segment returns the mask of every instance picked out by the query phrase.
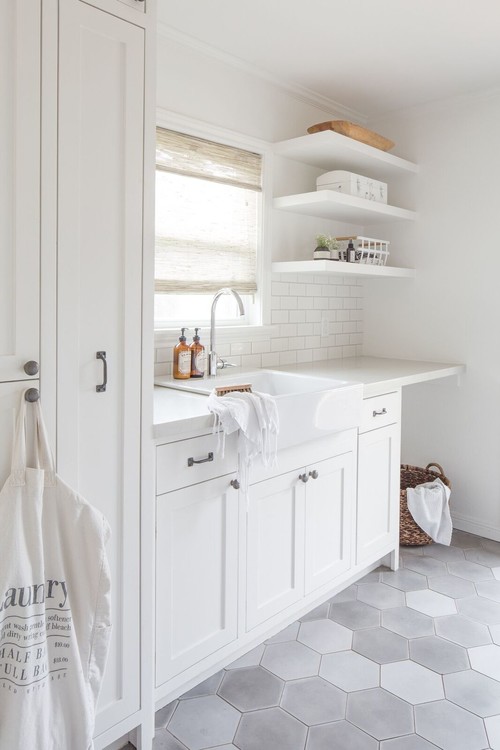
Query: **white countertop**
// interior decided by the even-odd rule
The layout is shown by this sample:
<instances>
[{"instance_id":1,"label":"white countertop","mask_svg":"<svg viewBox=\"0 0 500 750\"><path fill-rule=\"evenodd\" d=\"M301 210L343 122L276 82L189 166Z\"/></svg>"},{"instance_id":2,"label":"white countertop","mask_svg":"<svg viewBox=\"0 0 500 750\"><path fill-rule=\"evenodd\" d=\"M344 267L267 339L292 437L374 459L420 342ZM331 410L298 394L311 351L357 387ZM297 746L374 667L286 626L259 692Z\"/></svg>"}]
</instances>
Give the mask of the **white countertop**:
<instances>
[{"instance_id":1,"label":"white countertop","mask_svg":"<svg viewBox=\"0 0 500 750\"><path fill-rule=\"evenodd\" d=\"M364 388L364 397L375 396L396 388L461 374L465 371L465 365L369 357L356 357L271 368L278 370L314 375L363 384ZM165 387L157 386L154 390L154 417L153 438L170 438L212 428L213 416L208 412L204 395L191 394ZM228 376L234 376L239 371L230 369ZM217 382L222 381L224 375L217 377Z\"/></svg>"}]
</instances>

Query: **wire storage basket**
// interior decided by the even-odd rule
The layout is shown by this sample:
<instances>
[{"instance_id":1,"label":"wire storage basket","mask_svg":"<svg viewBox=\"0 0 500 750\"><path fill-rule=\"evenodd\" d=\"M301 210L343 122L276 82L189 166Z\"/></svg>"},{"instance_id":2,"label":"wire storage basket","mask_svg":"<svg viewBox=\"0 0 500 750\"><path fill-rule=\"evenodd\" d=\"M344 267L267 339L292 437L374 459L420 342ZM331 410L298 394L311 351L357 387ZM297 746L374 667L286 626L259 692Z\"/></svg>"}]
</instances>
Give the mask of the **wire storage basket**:
<instances>
[{"instance_id":1,"label":"wire storage basket","mask_svg":"<svg viewBox=\"0 0 500 750\"><path fill-rule=\"evenodd\" d=\"M340 254L340 259L345 260L345 255L349 240L352 240L355 250L355 262L370 265L385 266L387 262L389 254L389 241L362 236L336 237L336 239L339 244Z\"/></svg>"},{"instance_id":2,"label":"wire storage basket","mask_svg":"<svg viewBox=\"0 0 500 750\"><path fill-rule=\"evenodd\" d=\"M433 539L421 529L414 520L408 508L406 491L409 486L413 488L420 484L435 481L438 477L446 486L450 487L450 480L446 477L442 468L438 463L430 463L424 468L405 464L401 465L400 504L400 546L421 546L433 543ZM434 466L437 471L430 468Z\"/></svg>"}]
</instances>

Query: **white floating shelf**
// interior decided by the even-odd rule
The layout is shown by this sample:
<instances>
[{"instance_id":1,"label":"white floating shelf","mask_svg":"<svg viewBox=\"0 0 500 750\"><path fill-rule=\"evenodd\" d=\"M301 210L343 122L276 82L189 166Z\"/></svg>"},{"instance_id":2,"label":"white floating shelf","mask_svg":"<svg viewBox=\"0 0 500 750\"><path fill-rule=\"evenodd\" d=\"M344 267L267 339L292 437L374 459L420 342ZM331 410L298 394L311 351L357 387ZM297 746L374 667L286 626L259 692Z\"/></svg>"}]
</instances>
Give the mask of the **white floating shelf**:
<instances>
[{"instance_id":1,"label":"white floating shelf","mask_svg":"<svg viewBox=\"0 0 500 750\"><path fill-rule=\"evenodd\" d=\"M323 131L275 143L274 148L275 153L294 160L324 169L326 171L333 169L346 169L352 171L359 171L360 174L377 179L385 179L405 174L416 174L419 170L418 165L412 162L362 143L346 136L330 131Z\"/></svg>"},{"instance_id":2,"label":"white floating shelf","mask_svg":"<svg viewBox=\"0 0 500 750\"><path fill-rule=\"evenodd\" d=\"M370 277L415 278L415 269L386 266L380 266L324 260L310 260L308 261L284 261L272 263L272 271L283 274L290 273L297 273L323 275L321 274L345 276Z\"/></svg>"},{"instance_id":3,"label":"white floating shelf","mask_svg":"<svg viewBox=\"0 0 500 750\"><path fill-rule=\"evenodd\" d=\"M369 224L402 220L416 220L417 214L413 211L351 196L331 190L319 190L317 191L275 198L273 204L275 208L296 213L358 224Z\"/></svg>"}]
</instances>

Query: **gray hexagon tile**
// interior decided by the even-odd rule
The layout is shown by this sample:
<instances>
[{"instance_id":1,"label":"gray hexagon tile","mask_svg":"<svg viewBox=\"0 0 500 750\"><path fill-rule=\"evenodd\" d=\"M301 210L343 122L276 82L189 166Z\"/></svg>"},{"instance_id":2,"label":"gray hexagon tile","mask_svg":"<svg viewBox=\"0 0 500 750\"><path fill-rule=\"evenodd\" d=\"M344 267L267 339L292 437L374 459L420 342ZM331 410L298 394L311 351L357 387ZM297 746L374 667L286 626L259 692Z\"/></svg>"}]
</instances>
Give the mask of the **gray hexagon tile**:
<instances>
[{"instance_id":1,"label":"gray hexagon tile","mask_svg":"<svg viewBox=\"0 0 500 750\"><path fill-rule=\"evenodd\" d=\"M338 722L311 727L309 731L306 750L378 750L378 742L364 732L347 721L338 721Z\"/></svg>"},{"instance_id":2,"label":"gray hexagon tile","mask_svg":"<svg viewBox=\"0 0 500 750\"><path fill-rule=\"evenodd\" d=\"M464 551L458 547L446 546L435 543L424 547L424 556L434 558L446 562L451 562L465 559Z\"/></svg>"},{"instance_id":3,"label":"gray hexagon tile","mask_svg":"<svg viewBox=\"0 0 500 750\"><path fill-rule=\"evenodd\" d=\"M303 644L296 641L266 646L264 656L262 657L261 664L273 673L284 680L290 680L317 675L319 670L321 655Z\"/></svg>"},{"instance_id":4,"label":"gray hexagon tile","mask_svg":"<svg viewBox=\"0 0 500 750\"><path fill-rule=\"evenodd\" d=\"M363 577L356 582L358 585L361 584L376 583L380 581L381 570L374 570Z\"/></svg>"},{"instance_id":5,"label":"gray hexagon tile","mask_svg":"<svg viewBox=\"0 0 500 750\"><path fill-rule=\"evenodd\" d=\"M350 601L339 603L332 603L330 607L329 618L353 630L378 626L380 623L380 611L363 602L357 601Z\"/></svg>"},{"instance_id":6,"label":"gray hexagon tile","mask_svg":"<svg viewBox=\"0 0 500 750\"><path fill-rule=\"evenodd\" d=\"M281 706L287 711L308 726L337 721L345 718L347 696L346 693L320 677L312 677L301 680L287 682L281 701Z\"/></svg>"},{"instance_id":7,"label":"gray hexagon tile","mask_svg":"<svg viewBox=\"0 0 500 750\"><path fill-rule=\"evenodd\" d=\"M472 534L455 529L452 535L451 546L457 546L466 549L481 547L482 538Z\"/></svg>"},{"instance_id":8,"label":"gray hexagon tile","mask_svg":"<svg viewBox=\"0 0 500 750\"><path fill-rule=\"evenodd\" d=\"M410 641L410 658L420 664L441 674L451 673L468 669L470 665L466 650L460 646L437 636L431 636L415 639Z\"/></svg>"},{"instance_id":9,"label":"gray hexagon tile","mask_svg":"<svg viewBox=\"0 0 500 750\"><path fill-rule=\"evenodd\" d=\"M258 666L227 671L217 693L237 709L243 712L272 707L279 705L284 686L284 682L262 667Z\"/></svg>"},{"instance_id":10,"label":"gray hexagon tile","mask_svg":"<svg viewBox=\"0 0 500 750\"><path fill-rule=\"evenodd\" d=\"M188 750L185 745L180 742L169 732L165 730L161 730L156 733L154 740L153 745L154 750ZM131 748L134 746L130 746Z\"/></svg>"},{"instance_id":11,"label":"gray hexagon tile","mask_svg":"<svg viewBox=\"0 0 500 750\"><path fill-rule=\"evenodd\" d=\"M500 578L500 566L496 566L491 568L493 574L496 579L499 580Z\"/></svg>"},{"instance_id":12,"label":"gray hexagon tile","mask_svg":"<svg viewBox=\"0 0 500 750\"><path fill-rule=\"evenodd\" d=\"M434 617L445 615L453 614L457 612L455 601L451 598L437 592L430 590L415 591L406 593L406 600L407 606L429 616Z\"/></svg>"},{"instance_id":13,"label":"gray hexagon tile","mask_svg":"<svg viewBox=\"0 0 500 750\"><path fill-rule=\"evenodd\" d=\"M416 610L406 607L401 607L382 612L382 626L406 638L415 638L434 634L434 622L432 618Z\"/></svg>"},{"instance_id":14,"label":"gray hexagon tile","mask_svg":"<svg viewBox=\"0 0 500 750\"><path fill-rule=\"evenodd\" d=\"M367 689L380 686L380 667L372 661L353 651L346 651L327 655L322 658L320 670L320 676L347 692Z\"/></svg>"},{"instance_id":15,"label":"gray hexagon tile","mask_svg":"<svg viewBox=\"0 0 500 750\"><path fill-rule=\"evenodd\" d=\"M330 599L330 603L339 603L356 600L357 596L357 584L353 584L340 592Z\"/></svg>"},{"instance_id":16,"label":"gray hexagon tile","mask_svg":"<svg viewBox=\"0 0 500 750\"><path fill-rule=\"evenodd\" d=\"M174 700L166 706L156 712L155 717L155 728L157 729L166 727L174 712L178 704L178 700Z\"/></svg>"},{"instance_id":17,"label":"gray hexagon tile","mask_svg":"<svg viewBox=\"0 0 500 750\"><path fill-rule=\"evenodd\" d=\"M297 635L299 630L300 624L299 622L294 622L279 632L274 636L266 640L265 645L269 644L287 642L287 641L296 640Z\"/></svg>"},{"instance_id":18,"label":"gray hexagon tile","mask_svg":"<svg viewBox=\"0 0 500 750\"><path fill-rule=\"evenodd\" d=\"M490 632L486 626L477 622L471 620L459 614L436 618L435 623L436 634L466 648L483 645L491 643Z\"/></svg>"},{"instance_id":19,"label":"gray hexagon tile","mask_svg":"<svg viewBox=\"0 0 500 750\"><path fill-rule=\"evenodd\" d=\"M200 683L182 695L180 700L208 695L216 694L224 675L224 670L221 670Z\"/></svg>"},{"instance_id":20,"label":"gray hexagon tile","mask_svg":"<svg viewBox=\"0 0 500 750\"><path fill-rule=\"evenodd\" d=\"M482 597L476 596L457 600L457 608L461 614L488 625L493 625L500 624L500 603Z\"/></svg>"},{"instance_id":21,"label":"gray hexagon tile","mask_svg":"<svg viewBox=\"0 0 500 750\"><path fill-rule=\"evenodd\" d=\"M324 654L349 649L351 648L353 631L329 619L320 620L302 623L300 629L297 640L305 645L318 652Z\"/></svg>"},{"instance_id":22,"label":"gray hexagon tile","mask_svg":"<svg viewBox=\"0 0 500 750\"><path fill-rule=\"evenodd\" d=\"M500 580L492 580L488 581L483 581L476 584L477 593L481 596L485 598L500 602Z\"/></svg>"},{"instance_id":23,"label":"gray hexagon tile","mask_svg":"<svg viewBox=\"0 0 500 750\"><path fill-rule=\"evenodd\" d=\"M488 629L491 635L494 644L500 645L500 625L493 625L495 626L490 626ZM480 644L474 644L477 645L482 645Z\"/></svg>"},{"instance_id":24,"label":"gray hexagon tile","mask_svg":"<svg viewBox=\"0 0 500 750\"><path fill-rule=\"evenodd\" d=\"M481 646L472 648L468 650L471 667L475 670L500 681L500 645L491 645Z\"/></svg>"},{"instance_id":25,"label":"gray hexagon tile","mask_svg":"<svg viewBox=\"0 0 500 750\"><path fill-rule=\"evenodd\" d=\"M263 748L271 748L275 750L304 750L307 733L307 729L305 725L280 708L272 708L251 712L243 714L233 743L241 750L263 750Z\"/></svg>"},{"instance_id":26,"label":"gray hexagon tile","mask_svg":"<svg viewBox=\"0 0 500 750\"><path fill-rule=\"evenodd\" d=\"M414 591L428 588L426 576L409 569L401 568L397 571L393 571L383 572L381 576L382 582L402 591Z\"/></svg>"},{"instance_id":27,"label":"gray hexagon tile","mask_svg":"<svg viewBox=\"0 0 500 750\"><path fill-rule=\"evenodd\" d=\"M328 617L330 604L328 601L315 608L305 615L300 618L300 622L304 622L312 620L317 620L322 619Z\"/></svg>"},{"instance_id":28,"label":"gray hexagon tile","mask_svg":"<svg viewBox=\"0 0 500 750\"><path fill-rule=\"evenodd\" d=\"M444 700L415 706L415 713L416 732L436 745L441 750L483 750L488 746L488 742L485 731L483 721L478 717L448 701Z\"/></svg>"},{"instance_id":29,"label":"gray hexagon tile","mask_svg":"<svg viewBox=\"0 0 500 750\"><path fill-rule=\"evenodd\" d=\"M229 670L251 666L258 666L264 653L265 647L264 643L260 645L254 648L242 656L231 663L225 668Z\"/></svg>"},{"instance_id":30,"label":"gray hexagon tile","mask_svg":"<svg viewBox=\"0 0 500 750\"><path fill-rule=\"evenodd\" d=\"M492 540L480 537L480 541L481 547L495 553L500 554L500 541Z\"/></svg>"},{"instance_id":31,"label":"gray hexagon tile","mask_svg":"<svg viewBox=\"0 0 500 750\"><path fill-rule=\"evenodd\" d=\"M493 575L490 569L482 565L467 560L462 562L448 563L448 569L451 574L461 577L474 582L477 582L485 580L492 579Z\"/></svg>"},{"instance_id":32,"label":"gray hexagon tile","mask_svg":"<svg viewBox=\"0 0 500 750\"><path fill-rule=\"evenodd\" d=\"M380 626L379 628L361 630L354 633L353 644L353 650L358 653L378 663L382 664L407 659L409 654L408 649L408 641L401 636Z\"/></svg>"},{"instance_id":33,"label":"gray hexagon tile","mask_svg":"<svg viewBox=\"0 0 500 750\"><path fill-rule=\"evenodd\" d=\"M241 717L240 713L221 698L215 695L205 696L188 700L180 701L168 725L169 732L191 750L203 750L210 747L232 742Z\"/></svg>"},{"instance_id":34,"label":"gray hexagon tile","mask_svg":"<svg viewBox=\"0 0 500 750\"><path fill-rule=\"evenodd\" d=\"M359 585L357 599L379 609L387 609L404 605L405 603L405 598L402 592L384 583L372 583L374 584Z\"/></svg>"},{"instance_id":35,"label":"gray hexagon tile","mask_svg":"<svg viewBox=\"0 0 500 750\"><path fill-rule=\"evenodd\" d=\"M465 555L466 559L484 566L492 567L500 565L500 554L498 551L494 552L483 548L481 549L466 550Z\"/></svg>"},{"instance_id":36,"label":"gray hexagon tile","mask_svg":"<svg viewBox=\"0 0 500 750\"><path fill-rule=\"evenodd\" d=\"M446 698L450 701L475 714L484 718L500 714L500 683L484 675L473 670L469 670L461 672L445 675L443 679L444 683Z\"/></svg>"},{"instance_id":37,"label":"gray hexagon tile","mask_svg":"<svg viewBox=\"0 0 500 750\"><path fill-rule=\"evenodd\" d=\"M429 588L437 592L453 598L466 598L464 597L475 595L476 591L474 585L471 581L465 579L454 575L449 574L443 576L433 577L428 579Z\"/></svg>"},{"instance_id":38,"label":"gray hexagon tile","mask_svg":"<svg viewBox=\"0 0 500 750\"><path fill-rule=\"evenodd\" d=\"M415 734L409 735L384 741L380 743L380 750L438 750L436 745L430 743L423 738Z\"/></svg>"},{"instance_id":39,"label":"gray hexagon tile","mask_svg":"<svg viewBox=\"0 0 500 750\"><path fill-rule=\"evenodd\" d=\"M485 725L490 747L494 750L500 750L500 716L485 718Z\"/></svg>"},{"instance_id":40,"label":"gray hexagon tile","mask_svg":"<svg viewBox=\"0 0 500 750\"><path fill-rule=\"evenodd\" d=\"M370 690L350 693L348 697L346 718L352 723L378 740L388 739L412 733L414 729L413 712L412 708L408 703L380 688Z\"/></svg>"},{"instance_id":41,"label":"gray hexagon tile","mask_svg":"<svg viewBox=\"0 0 500 750\"><path fill-rule=\"evenodd\" d=\"M404 567L427 576L435 576L444 575L447 571L446 565L445 563L433 558L425 556L404 556Z\"/></svg>"},{"instance_id":42,"label":"gray hexagon tile","mask_svg":"<svg viewBox=\"0 0 500 750\"><path fill-rule=\"evenodd\" d=\"M407 660L399 662L382 665L381 670L381 687L411 704L416 704L444 699L443 682L441 676L417 663Z\"/></svg>"}]
</instances>

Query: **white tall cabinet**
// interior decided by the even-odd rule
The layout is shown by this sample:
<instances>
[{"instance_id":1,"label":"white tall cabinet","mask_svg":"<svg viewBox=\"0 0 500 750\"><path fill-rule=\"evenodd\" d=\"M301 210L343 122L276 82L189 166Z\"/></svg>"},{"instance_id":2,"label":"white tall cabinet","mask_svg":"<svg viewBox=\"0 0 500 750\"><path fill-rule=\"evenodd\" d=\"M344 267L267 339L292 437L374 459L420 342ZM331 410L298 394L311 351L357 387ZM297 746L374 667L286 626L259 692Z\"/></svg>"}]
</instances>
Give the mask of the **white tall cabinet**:
<instances>
[{"instance_id":1,"label":"white tall cabinet","mask_svg":"<svg viewBox=\"0 0 500 750\"><path fill-rule=\"evenodd\" d=\"M21 393L32 378L23 370L26 362L39 360L39 267L40 245L40 83L41 51L40 40L41 18L41 3L30 0L20 0L15 3L2 3L2 21L0 25L0 332L0 485L4 482L9 470L11 441L14 417Z\"/></svg>"},{"instance_id":2,"label":"white tall cabinet","mask_svg":"<svg viewBox=\"0 0 500 750\"><path fill-rule=\"evenodd\" d=\"M139 710L139 626L141 406L141 292L143 201L144 29L78 0L66 0L59 10L58 143L58 229L57 452L59 473L105 514L113 529L108 548L113 584L112 603L114 627L108 665L99 702L97 733Z\"/></svg>"},{"instance_id":3,"label":"white tall cabinet","mask_svg":"<svg viewBox=\"0 0 500 750\"><path fill-rule=\"evenodd\" d=\"M141 652L152 640L152 617L141 618L141 602L152 599L152 550L141 547L141 533L147 529L148 511L140 497L147 481L148 445L142 446L142 425L152 423L152 302L143 306L144 288L152 299L154 147L154 89L155 0L22 0L3 2L0 29L0 353L0 483L8 473L14 412L27 381L39 388L60 475L108 517L112 531L108 552L112 573L113 639L98 707L95 748L100 750L139 726L138 746L150 749L153 733L153 686L151 676L141 671ZM26 361L40 361L40 377L24 372ZM148 571L141 587L141 567Z\"/></svg>"}]
</instances>

